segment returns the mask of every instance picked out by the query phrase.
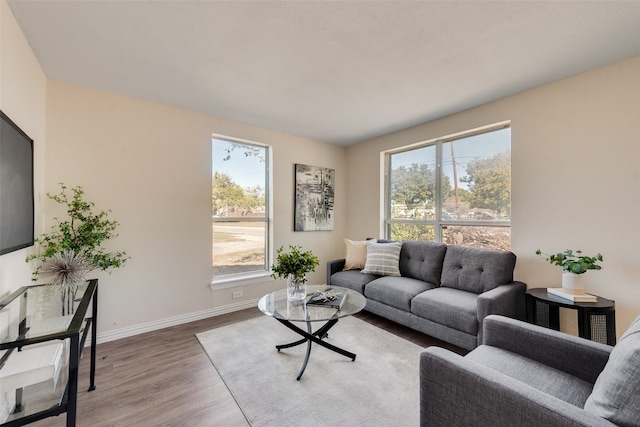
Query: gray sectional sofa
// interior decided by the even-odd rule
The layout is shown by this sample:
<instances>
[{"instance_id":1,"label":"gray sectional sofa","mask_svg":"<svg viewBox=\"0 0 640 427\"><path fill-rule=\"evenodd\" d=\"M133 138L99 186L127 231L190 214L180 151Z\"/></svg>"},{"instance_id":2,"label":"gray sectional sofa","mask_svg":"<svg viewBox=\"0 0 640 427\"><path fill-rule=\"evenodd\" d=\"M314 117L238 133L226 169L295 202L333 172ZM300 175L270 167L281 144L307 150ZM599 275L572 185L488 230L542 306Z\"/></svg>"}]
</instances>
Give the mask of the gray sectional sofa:
<instances>
[{"instance_id":1,"label":"gray sectional sofa","mask_svg":"<svg viewBox=\"0 0 640 427\"><path fill-rule=\"evenodd\" d=\"M421 241L405 241L395 244L399 249L397 271L382 276L373 266L372 253L387 250L381 245L394 244L387 242L381 243L373 241L365 244L368 256L364 268L357 268L350 262L351 269L345 270L345 259L329 261L327 265L327 285L350 288L361 293L367 298L365 310L465 349L472 350L482 342L482 324L485 317L492 313L520 319L525 317L525 284L512 280L516 257L512 252L448 245L442 243ZM366 271L374 271L379 274L367 274Z\"/></svg>"}]
</instances>

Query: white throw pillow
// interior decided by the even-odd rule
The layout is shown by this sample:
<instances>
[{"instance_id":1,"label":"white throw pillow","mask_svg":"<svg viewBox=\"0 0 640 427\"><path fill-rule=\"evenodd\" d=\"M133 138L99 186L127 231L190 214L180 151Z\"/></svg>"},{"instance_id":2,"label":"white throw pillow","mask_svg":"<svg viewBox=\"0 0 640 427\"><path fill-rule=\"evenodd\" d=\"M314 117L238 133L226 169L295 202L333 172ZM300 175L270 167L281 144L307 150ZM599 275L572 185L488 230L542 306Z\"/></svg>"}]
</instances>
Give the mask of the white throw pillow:
<instances>
[{"instance_id":1,"label":"white throw pillow","mask_svg":"<svg viewBox=\"0 0 640 427\"><path fill-rule=\"evenodd\" d=\"M365 264L367 252L367 245L375 242L375 240L361 241L353 241L348 239L344 239L346 247L345 265L343 270L362 269Z\"/></svg>"},{"instance_id":2,"label":"white throw pillow","mask_svg":"<svg viewBox=\"0 0 640 427\"><path fill-rule=\"evenodd\" d=\"M399 265L399 257L402 245L402 242L394 242L390 243L372 243L367 246L367 254L364 269L360 272L367 274L371 274L385 276L400 276Z\"/></svg>"}]
</instances>

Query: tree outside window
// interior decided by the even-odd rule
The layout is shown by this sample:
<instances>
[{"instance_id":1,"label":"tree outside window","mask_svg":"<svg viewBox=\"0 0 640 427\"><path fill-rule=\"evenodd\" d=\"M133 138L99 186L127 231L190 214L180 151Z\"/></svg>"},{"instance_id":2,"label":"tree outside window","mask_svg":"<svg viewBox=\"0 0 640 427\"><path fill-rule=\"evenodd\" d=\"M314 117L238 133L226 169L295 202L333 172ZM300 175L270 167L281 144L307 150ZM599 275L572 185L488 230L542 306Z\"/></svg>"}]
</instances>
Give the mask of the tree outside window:
<instances>
[{"instance_id":1,"label":"tree outside window","mask_svg":"<svg viewBox=\"0 0 640 427\"><path fill-rule=\"evenodd\" d=\"M268 147L231 140L213 138L212 143L212 229L213 253L212 260L214 280L265 272L268 272L269 262L267 252L269 238L268 197Z\"/></svg>"},{"instance_id":2,"label":"tree outside window","mask_svg":"<svg viewBox=\"0 0 640 427\"><path fill-rule=\"evenodd\" d=\"M388 238L396 240L429 240L469 246L502 249L510 249L511 182L510 141L510 128L505 127L486 132L428 143L420 147L387 154L387 162L386 233Z\"/></svg>"}]
</instances>

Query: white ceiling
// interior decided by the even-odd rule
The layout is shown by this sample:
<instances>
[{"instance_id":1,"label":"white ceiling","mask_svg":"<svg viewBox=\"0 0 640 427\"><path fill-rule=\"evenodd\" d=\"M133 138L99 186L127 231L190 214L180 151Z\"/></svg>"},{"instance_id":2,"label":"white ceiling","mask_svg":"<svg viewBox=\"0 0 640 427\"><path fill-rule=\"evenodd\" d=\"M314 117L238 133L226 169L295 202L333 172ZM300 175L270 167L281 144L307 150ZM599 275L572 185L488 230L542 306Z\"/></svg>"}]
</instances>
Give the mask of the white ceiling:
<instances>
[{"instance_id":1,"label":"white ceiling","mask_svg":"<svg viewBox=\"0 0 640 427\"><path fill-rule=\"evenodd\" d=\"M640 1L210 1L10 0L9 4L48 78L59 80L274 129L335 144L348 145L443 116L619 60L640 55Z\"/></svg>"}]
</instances>

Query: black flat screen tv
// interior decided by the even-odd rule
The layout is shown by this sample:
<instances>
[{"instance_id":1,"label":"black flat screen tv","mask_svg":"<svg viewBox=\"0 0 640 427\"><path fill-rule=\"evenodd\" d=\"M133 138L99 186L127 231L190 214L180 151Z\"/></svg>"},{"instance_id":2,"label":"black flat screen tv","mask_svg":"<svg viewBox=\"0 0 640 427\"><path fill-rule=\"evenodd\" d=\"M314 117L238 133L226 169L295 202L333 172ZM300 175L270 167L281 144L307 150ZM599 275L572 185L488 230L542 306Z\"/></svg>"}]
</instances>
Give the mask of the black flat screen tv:
<instances>
[{"instance_id":1,"label":"black flat screen tv","mask_svg":"<svg viewBox=\"0 0 640 427\"><path fill-rule=\"evenodd\" d=\"M0 255L33 245L34 241L34 198L33 175L33 141L12 121L0 110Z\"/></svg>"}]
</instances>

